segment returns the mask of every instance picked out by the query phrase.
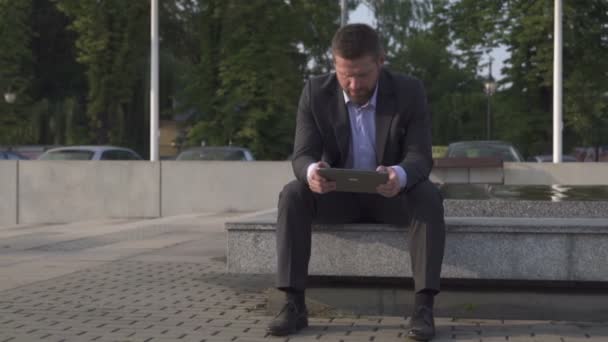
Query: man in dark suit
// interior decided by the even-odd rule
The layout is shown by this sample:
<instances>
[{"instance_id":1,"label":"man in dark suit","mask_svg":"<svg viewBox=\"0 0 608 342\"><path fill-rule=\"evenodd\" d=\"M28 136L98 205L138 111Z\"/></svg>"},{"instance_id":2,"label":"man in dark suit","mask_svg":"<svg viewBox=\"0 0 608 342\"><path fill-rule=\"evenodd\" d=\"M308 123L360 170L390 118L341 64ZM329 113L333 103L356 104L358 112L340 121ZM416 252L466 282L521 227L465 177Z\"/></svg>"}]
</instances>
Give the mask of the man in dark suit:
<instances>
[{"instance_id":1,"label":"man in dark suit","mask_svg":"<svg viewBox=\"0 0 608 342\"><path fill-rule=\"evenodd\" d=\"M433 299L439 291L440 274L445 242L445 230L442 198L437 188L428 179L432 166L430 121L424 89L419 80L383 69L384 55L377 33L369 26L362 24L349 24L338 30L332 41L332 51L336 72L312 78L306 83L299 102L292 164L296 179L285 186L279 197L277 229L277 287L286 293L286 304L269 326L268 331L273 335L289 335L309 325L304 294L311 250L311 223L344 223L370 221L394 224L409 228L410 236L410 249L415 290L415 308L410 320L409 338L426 341L434 336ZM374 170L388 173L388 182L377 187L377 193L370 194L335 192L336 184L320 176L317 169L329 167Z\"/></svg>"}]
</instances>

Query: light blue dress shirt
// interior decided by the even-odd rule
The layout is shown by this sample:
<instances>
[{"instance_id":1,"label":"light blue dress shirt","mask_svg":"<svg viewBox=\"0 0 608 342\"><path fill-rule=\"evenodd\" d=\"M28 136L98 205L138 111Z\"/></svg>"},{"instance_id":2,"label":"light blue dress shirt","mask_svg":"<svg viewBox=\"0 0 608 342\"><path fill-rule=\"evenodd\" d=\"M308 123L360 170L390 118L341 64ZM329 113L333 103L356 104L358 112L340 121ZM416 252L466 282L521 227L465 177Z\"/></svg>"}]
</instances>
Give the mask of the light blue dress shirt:
<instances>
[{"instance_id":1,"label":"light blue dress shirt","mask_svg":"<svg viewBox=\"0 0 608 342\"><path fill-rule=\"evenodd\" d=\"M376 85L374 92L368 103L358 107L354 102L351 101L347 94L343 91L344 99L348 110L351 129L351 149L348 158L354 169L373 170L377 169L375 148L376 128L375 121L376 105L378 86ZM388 166L395 170L399 179L400 187L404 188L407 182L407 174L403 168L399 165ZM307 175L309 179L318 163L313 163L307 167Z\"/></svg>"},{"instance_id":2,"label":"light blue dress shirt","mask_svg":"<svg viewBox=\"0 0 608 342\"><path fill-rule=\"evenodd\" d=\"M377 92L377 86L370 100L366 104L359 106L350 100L345 91L343 93L349 116L351 131L351 141L349 154L347 164L352 165L352 169L371 170L375 170L377 166L376 161L375 143L376 133L375 116Z\"/></svg>"},{"instance_id":3,"label":"light blue dress shirt","mask_svg":"<svg viewBox=\"0 0 608 342\"><path fill-rule=\"evenodd\" d=\"M366 104L359 106L350 100L347 94L343 90L344 99L348 110L351 129L351 149L349 159L352 163L353 169L372 170L376 170L377 166L375 144L376 146L376 127L375 123L376 105L378 86L376 85L373 95ZM399 165L389 166L395 170L398 176L401 188L405 187L407 179L407 175L404 169Z\"/></svg>"}]
</instances>

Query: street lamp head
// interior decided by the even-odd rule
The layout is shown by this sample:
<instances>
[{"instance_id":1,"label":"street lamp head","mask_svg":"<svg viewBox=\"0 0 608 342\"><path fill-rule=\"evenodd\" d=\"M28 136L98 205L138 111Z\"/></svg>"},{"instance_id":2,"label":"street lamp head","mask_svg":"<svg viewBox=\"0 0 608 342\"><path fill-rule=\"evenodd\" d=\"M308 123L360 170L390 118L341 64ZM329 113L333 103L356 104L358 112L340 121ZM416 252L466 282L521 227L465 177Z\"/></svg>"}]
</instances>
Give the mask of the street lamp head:
<instances>
[{"instance_id":1,"label":"street lamp head","mask_svg":"<svg viewBox=\"0 0 608 342\"><path fill-rule=\"evenodd\" d=\"M486 95L491 96L495 93L497 88L497 84L495 80L490 76L489 76L484 83L484 91Z\"/></svg>"},{"instance_id":2,"label":"street lamp head","mask_svg":"<svg viewBox=\"0 0 608 342\"><path fill-rule=\"evenodd\" d=\"M17 98L17 94L14 91L10 90L9 90L4 94L4 97L5 101L9 104L14 104Z\"/></svg>"}]
</instances>

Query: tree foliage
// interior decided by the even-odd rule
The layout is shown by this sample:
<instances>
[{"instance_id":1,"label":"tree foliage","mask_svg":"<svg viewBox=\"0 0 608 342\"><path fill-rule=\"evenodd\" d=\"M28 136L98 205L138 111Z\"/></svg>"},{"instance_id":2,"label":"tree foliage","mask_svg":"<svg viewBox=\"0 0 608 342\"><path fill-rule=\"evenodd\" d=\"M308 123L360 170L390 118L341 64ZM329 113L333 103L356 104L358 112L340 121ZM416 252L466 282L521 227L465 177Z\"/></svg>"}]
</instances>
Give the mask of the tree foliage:
<instances>
[{"instance_id":1,"label":"tree foliage","mask_svg":"<svg viewBox=\"0 0 608 342\"><path fill-rule=\"evenodd\" d=\"M83 133L86 122L77 114L85 99L82 97L84 84L83 69L75 62L74 35L66 29L69 21L56 7L54 2L46 0L30 0L16 2L0 1L0 24L1 28L0 43L0 88L3 94L10 86L17 96L16 104L6 104L3 100L0 105L2 125L0 125L0 143L9 145L22 144L58 144L78 142Z\"/></svg>"},{"instance_id":2,"label":"tree foliage","mask_svg":"<svg viewBox=\"0 0 608 342\"><path fill-rule=\"evenodd\" d=\"M76 45L78 53L77 60L85 66L88 85L87 113L89 120L91 140L98 144L132 145L143 140L142 127L136 122L145 122L145 110L146 68L149 51L148 44L149 10L149 1L91 0L59 0L58 7L73 20L70 26L78 35Z\"/></svg>"},{"instance_id":3,"label":"tree foliage","mask_svg":"<svg viewBox=\"0 0 608 342\"><path fill-rule=\"evenodd\" d=\"M339 24L339 0L288 0L176 0L160 2L160 94L161 118L168 119L190 113L188 144L241 145L252 148L259 159L281 159L290 154L297 101L304 78L333 69L329 44ZM0 90L4 93L10 88L18 93L18 101L12 105L0 100L0 144L62 144L107 143L129 146L145 153L149 139L149 0L0 0ZM378 29L385 41L389 67L419 77L426 86L432 113L434 144L445 144L457 140L485 138L486 95L482 92L488 53L498 46L508 51L497 93L491 98L492 138L514 141L527 155L550 151L552 134L553 12L552 1L429 0L386 0L378 1L348 0L349 10L363 3L374 11ZM578 146L606 144L608 133L608 28L608 3L604 0L564 2L564 92L565 150Z\"/></svg>"},{"instance_id":4,"label":"tree foliage","mask_svg":"<svg viewBox=\"0 0 608 342\"><path fill-rule=\"evenodd\" d=\"M484 130L484 96L481 92L482 84L475 72L476 68L468 68L467 64L459 63L459 58L452 50L451 33L446 25L447 9L448 1L412 1L386 0L381 2L374 2L374 8L380 33L385 41L389 67L414 76L422 80L425 85L432 115L434 144L443 145L455 140L472 139L482 139Z\"/></svg>"},{"instance_id":5,"label":"tree foliage","mask_svg":"<svg viewBox=\"0 0 608 342\"><path fill-rule=\"evenodd\" d=\"M32 104L28 94L33 77L33 67L34 58L30 46L33 33L28 21L32 11L32 1L21 1L14 3L2 0L0 4L0 95L4 97L4 92L13 92L17 94L19 102L12 104L5 103L3 98L0 105L0 144L12 144L20 142L19 136L30 136L28 120L23 120L25 108Z\"/></svg>"},{"instance_id":6,"label":"tree foliage","mask_svg":"<svg viewBox=\"0 0 608 342\"><path fill-rule=\"evenodd\" d=\"M464 56L473 56L495 46L505 46L510 55L503 70L503 91L498 94L496 109L498 134L502 137L516 142L531 154L550 151L552 132L553 41L553 2L516 0L500 2L490 1L461 0L449 3L449 20L456 45ZM608 53L608 3L602 0L592 0L583 2L563 2L563 42L564 113L566 150L576 145L599 144L608 132L606 103L607 99L602 96L607 91Z\"/></svg>"},{"instance_id":7,"label":"tree foliage","mask_svg":"<svg viewBox=\"0 0 608 342\"><path fill-rule=\"evenodd\" d=\"M200 113L189 137L190 143L197 145L203 142L215 145L231 144L249 146L260 159L286 158L291 149L297 100L303 79L309 72L307 65L312 64L316 70L326 70L329 64L327 53L331 35L337 26L338 8L335 3L298 0L289 2L257 0L245 3L238 1L206 1L200 8L200 61L192 67L186 102L195 103Z\"/></svg>"}]
</instances>

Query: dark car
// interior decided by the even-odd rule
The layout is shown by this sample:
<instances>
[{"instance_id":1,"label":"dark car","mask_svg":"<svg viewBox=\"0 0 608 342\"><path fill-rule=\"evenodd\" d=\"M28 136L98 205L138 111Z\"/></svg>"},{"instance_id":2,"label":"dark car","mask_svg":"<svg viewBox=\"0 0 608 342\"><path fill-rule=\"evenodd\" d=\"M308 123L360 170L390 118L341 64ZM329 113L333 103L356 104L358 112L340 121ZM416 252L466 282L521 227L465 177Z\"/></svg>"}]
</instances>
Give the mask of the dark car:
<instances>
[{"instance_id":1,"label":"dark car","mask_svg":"<svg viewBox=\"0 0 608 342\"><path fill-rule=\"evenodd\" d=\"M25 160L29 159L29 158L14 151L6 150L2 151L1 149L0 152L0 160Z\"/></svg>"},{"instance_id":2,"label":"dark car","mask_svg":"<svg viewBox=\"0 0 608 342\"><path fill-rule=\"evenodd\" d=\"M592 147L576 147L574 150L574 154L577 160L581 162L608 162L608 144L603 146Z\"/></svg>"},{"instance_id":3,"label":"dark car","mask_svg":"<svg viewBox=\"0 0 608 342\"><path fill-rule=\"evenodd\" d=\"M481 140L479 141L467 141L455 142L448 145L446 156L448 158L470 158L491 157L498 158L505 162L523 162L524 160L520 152L510 142L487 140L485 141Z\"/></svg>"},{"instance_id":4,"label":"dark car","mask_svg":"<svg viewBox=\"0 0 608 342\"><path fill-rule=\"evenodd\" d=\"M14 152L27 159L31 160L35 160L42 154L46 151L53 148L62 147L58 145L19 145L15 146L2 150L8 150Z\"/></svg>"},{"instance_id":5,"label":"dark car","mask_svg":"<svg viewBox=\"0 0 608 342\"><path fill-rule=\"evenodd\" d=\"M255 160L250 150L246 148L233 146L207 146L203 147L198 147L190 148L180 153L175 159L179 161L188 160L221 160L244 161L251 161Z\"/></svg>"}]
</instances>

